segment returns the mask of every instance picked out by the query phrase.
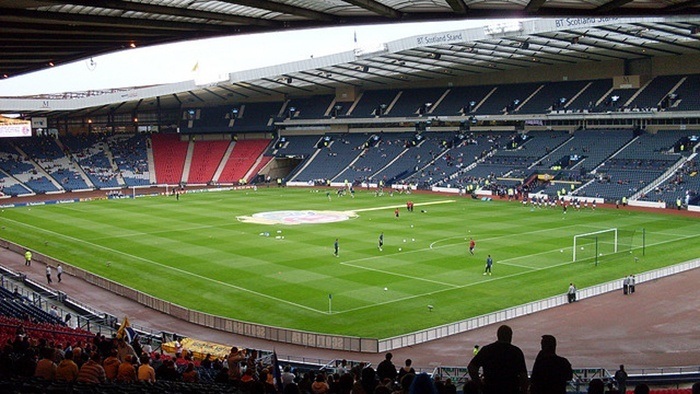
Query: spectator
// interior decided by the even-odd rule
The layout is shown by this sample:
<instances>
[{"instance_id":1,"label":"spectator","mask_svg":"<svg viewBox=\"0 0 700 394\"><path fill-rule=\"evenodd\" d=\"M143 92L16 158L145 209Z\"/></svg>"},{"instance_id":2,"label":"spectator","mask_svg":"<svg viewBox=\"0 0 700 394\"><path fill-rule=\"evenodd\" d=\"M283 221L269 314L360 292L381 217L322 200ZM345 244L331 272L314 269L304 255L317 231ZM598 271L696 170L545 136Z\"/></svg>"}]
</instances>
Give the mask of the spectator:
<instances>
[{"instance_id":1,"label":"spectator","mask_svg":"<svg viewBox=\"0 0 700 394\"><path fill-rule=\"evenodd\" d=\"M193 362L189 362L185 370L182 375L183 382L192 383L198 383L200 378L199 373L195 368Z\"/></svg>"},{"instance_id":2,"label":"spectator","mask_svg":"<svg viewBox=\"0 0 700 394\"><path fill-rule=\"evenodd\" d=\"M123 362L118 366L117 381L120 382L131 383L137 380L136 368L132 362L132 356L127 356Z\"/></svg>"},{"instance_id":3,"label":"spectator","mask_svg":"<svg viewBox=\"0 0 700 394\"><path fill-rule=\"evenodd\" d=\"M533 394L565 394L567 382L573 379L573 373L571 365L567 359L556 354L556 340L554 336L550 335L543 335L541 341L541 349L536 358L532 371L530 393Z\"/></svg>"},{"instance_id":4,"label":"spectator","mask_svg":"<svg viewBox=\"0 0 700 394\"><path fill-rule=\"evenodd\" d=\"M156 381L155 370L151 367L150 362L150 356L146 354L141 356L140 362L141 364L138 368L137 375L138 381L144 382L148 382L152 383Z\"/></svg>"},{"instance_id":5,"label":"spectator","mask_svg":"<svg viewBox=\"0 0 700 394\"><path fill-rule=\"evenodd\" d=\"M311 394L326 394L330 391L330 387L326 381L324 373L318 373L316 376L314 381L311 386Z\"/></svg>"},{"instance_id":6,"label":"spectator","mask_svg":"<svg viewBox=\"0 0 700 394\"><path fill-rule=\"evenodd\" d=\"M508 325L501 325L497 331L497 341L485 346L473 357L468 366L469 376L481 387L484 394L499 394L526 393L528 384L527 370L523 353L521 349L511 344L513 331ZM483 369L483 381L479 375L479 369Z\"/></svg>"},{"instance_id":7,"label":"spectator","mask_svg":"<svg viewBox=\"0 0 700 394\"><path fill-rule=\"evenodd\" d=\"M56 371L57 367L53 360L54 353L52 348L42 348L41 352L42 358L37 362L35 371L34 376L48 381L52 381L55 379Z\"/></svg>"},{"instance_id":8,"label":"spectator","mask_svg":"<svg viewBox=\"0 0 700 394\"><path fill-rule=\"evenodd\" d=\"M73 360L73 351L66 351L64 358L58 365L56 369L56 376L55 374L56 381L67 382L74 382L77 378L79 371L77 364Z\"/></svg>"},{"instance_id":9,"label":"spectator","mask_svg":"<svg viewBox=\"0 0 700 394\"><path fill-rule=\"evenodd\" d=\"M393 382L397 376L397 371L395 366L392 361L393 354L389 352L385 354L385 358L377 367L376 373L378 377L380 382L383 382L386 378Z\"/></svg>"},{"instance_id":10,"label":"spectator","mask_svg":"<svg viewBox=\"0 0 700 394\"><path fill-rule=\"evenodd\" d=\"M409 388L409 394L438 394L437 390L433 381L431 377L427 373L423 372L415 376Z\"/></svg>"},{"instance_id":11,"label":"spectator","mask_svg":"<svg viewBox=\"0 0 700 394\"><path fill-rule=\"evenodd\" d=\"M406 359L405 361L405 365L401 368L400 368L398 372L397 379L400 382L404 375L409 374L414 374L415 376L415 371L412 367L412 360L410 359Z\"/></svg>"},{"instance_id":12,"label":"spectator","mask_svg":"<svg viewBox=\"0 0 700 394\"><path fill-rule=\"evenodd\" d=\"M77 382L86 383L92 383L97 384L106 382L106 378L104 369L101 364L101 358L98 352L93 352L90 357L88 361L82 365L78 373Z\"/></svg>"},{"instance_id":13,"label":"spectator","mask_svg":"<svg viewBox=\"0 0 700 394\"><path fill-rule=\"evenodd\" d=\"M618 391L621 393L626 393L627 388L626 383L628 376L624 368L624 365L621 364L619 367L619 370L615 372L614 378L617 384Z\"/></svg>"},{"instance_id":14,"label":"spectator","mask_svg":"<svg viewBox=\"0 0 700 394\"><path fill-rule=\"evenodd\" d=\"M112 381L116 380L121 362L119 360L117 357L117 349L110 349L109 356L105 358L102 365L104 369L107 380Z\"/></svg>"},{"instance_id":15,"label":"spectator","mask_svg":"<svg viewBox=\"0 0 700 394\"><path fill-rule=\"evenodd\" d=\"M643 383L639 383L641 384L636 385L634 390L634 394L648 394L650 393L650 389L648 385Z\"/></svg>"},{"instance_id":16,"label":"spectator","mask_svg":"<svg viewBox=\"0 0 700 394\"><path fill-rule=\"evenodd\" d=\"M600 379L597 378L593 379L589 382L588 390L588 394L604 394L605 388L604 382Z\"/></svg>"}]
</instances>

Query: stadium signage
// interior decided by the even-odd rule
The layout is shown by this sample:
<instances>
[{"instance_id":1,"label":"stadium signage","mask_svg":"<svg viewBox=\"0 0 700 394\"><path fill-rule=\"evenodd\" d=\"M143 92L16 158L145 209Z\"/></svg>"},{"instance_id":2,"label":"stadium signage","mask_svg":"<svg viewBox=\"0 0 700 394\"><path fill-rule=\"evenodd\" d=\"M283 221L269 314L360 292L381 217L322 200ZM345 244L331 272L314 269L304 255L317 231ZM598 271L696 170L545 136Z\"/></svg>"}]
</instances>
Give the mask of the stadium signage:
<instances>
[{"instance_id":1,"label":"stadium signage","mask_svg":"<svg viewBox=\"0 0 700 394\"><path fill-rule=\"evenodd\" d=\"M555 20L555 24L557 28L564 27L570 27L583 26L616 21L620 18L610 17L605 17L603 18L567 18L559 19Z\"/></svg>"},{"instance_id":2,"label":"stadium signage","mask_svg":"<svg viewBox=\"0 0 700 394\"><path fill-rule=\"evenodd\" d=\"M444 33L426 36L416 37L416 41L418 45L428 45L445 43L454 42L459 42L464 41L463 35L460 31L460 33Z\"/></svg>"}]
</instances>

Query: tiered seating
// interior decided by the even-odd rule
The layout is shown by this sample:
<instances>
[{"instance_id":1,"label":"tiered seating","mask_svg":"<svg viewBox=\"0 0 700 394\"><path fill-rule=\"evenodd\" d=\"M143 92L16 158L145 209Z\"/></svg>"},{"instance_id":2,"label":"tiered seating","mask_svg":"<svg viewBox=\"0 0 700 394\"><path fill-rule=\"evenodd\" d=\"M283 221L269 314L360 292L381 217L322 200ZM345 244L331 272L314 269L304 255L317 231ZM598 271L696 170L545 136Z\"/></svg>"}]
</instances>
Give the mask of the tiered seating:
<instances>
[{"instance_id":1,"label":"tiered seating","mask_svg":"<svg viewBox=\"0 0 700 394\"><path fill-rule=\"evenodd\" d=\"M439 116L456 116L463 112L467 117L470 113L469 110L471 102L474 102L474 107L478 106L478 105L494 87L490 85L480 85L482 86L464 87L456 87L450 88L448 93L437 106L437 107L433 109L432 115Z\"/></svg>"},{"instance_id":2,"label":"tiered seating","mask_svg":"<svg viewBox=\"0 0 700 394\"><path fill-rule=\"evenodd\" d=\"M299 136L285 136L281 138L268 148L266 155L272 155L280 157L292 156L301 157L308 157L313 154L316 148L316 144L320 141L321 136L317 135L303 135Z\"/></svg>"},{"instance_id":3,"label":"tiered seating","mask_svg":"<svg viewBox=\"0 0 700 394\"><path fill-rule=\"evenodd\" d=\"M400 117L414 117L420 115L428 116L427 112L429 111L431 107L437 104L437 101L446 90L445 88L428 88L424 89L417 89L403 90L401 95L392 108L390 114L391 116ZM430 107L426 106L427 103L431 103Z\"/></svg>"},{"instance_id":4,"label":"tiered seating","mask_svg":"<svg viewBox=\"0 0 700 394\"><path fill-rule=\"evenodd\" d=\"M271 131L274 129L273 122L276 118L282 107L283 103L279 102L271 102L266 103L248 103L241 106L237 117L234 121L233 126L230 131L242 132L257 131Z\"/></svg>"},{"instance_id":5,"label":"tiered seating","mask_svg":"<svg viewBox=\"0 0 700 394\"><path fill-rule=\"evenodd\" d=\"M321 119L325 117L325 114L331 103L333 102L334 96L330 95L320 95L322 96L317 96L301 98L292 98L287 105L287 111L291 108L295 108L294 118L307 119ZM348 107L345 107L345 111L347 111Z\"/></svg>"},{"instance_id":6,"label":"tiered seating","mask_svg":"<svg viewBox=\"0 0 700 394\"><path fill-rule=\"evenodd\" d=\"M523 135L514 136L506 145L499 148L498 152L484 161L485 164L507 165L512 168L525 168L534 164L571 137L568 133L560 131L534 131Z\"/></svg>"},{"instance_id":7,"label":"tiered seating","mask_svg":"<svg viewBox=\"0 0 700 394\"><path fill-rule=\"evenodd\" d=\"M661 76L655 77L637 97L633 101L629 106L634 109L647 110L656 109L672 88L679 82L682 77L676 75L674 76Z\"/></svg>"},{"instance_id":8,"label":"tiered seating","mask_svg":"<svg viewBox=\"0 0 700 394\"><path fill-rule=\"evenodd\" d=\"M484 157L496 147L501 144L505 145L506 141L512 137L512 133L489 133L487 134L470 134L463 139L453 148L448 151L449 155L445 155L435 160L430 166L426 167L409 179L410 182L425 186L462 187L470 183L477 183L491 175L492 171L487 167L478 165L469 171L463 171L480 158Z\"/></svg>"},{"instance_id":9,"label":"tiered seating","mask_svg":"<svg viewBox=\"0 0 700 394\"><path fill-rule=\"evenodd\" d=\"M602 100L595 108L595 112L611 112L624 110L629 108L626 104L629 100L637 91L637 89L630 88L628 89L615 89Z\"/></svg>"},{"instance_id":10,"label":"tiered seating","mask_svg":"<svg viewBox=\"0 0 700 394\"><path fill-rule=\"evenodd\" d=\"M545 113L551 110L564 109L563 107L567 101L571 99L587 85L589 81L561 81L557 82L552 82L544 84L544 86L539 92L520 108L519 113L524 114Z\"/></svg>"},{"instance_id":11,"label":"tiered seating","mask_svg":"<svg viewBox=\"0 0 700 394\"><path fill-rule=\"evenodd\" d=\"M62 137L62 141L69 149L92 183L98 188L108 188L119 187L118 174L113 171L112 163L107 154L109 148L104 135L88 134L74 136L70 135Z\"/></svg>"},{"instance_id":12,"label":"tiered seating","mask_svg":"<svg viewBox=\"0 0 700 394\"><path fill-rule=\"evenodd\" d=\"M489 114L503 114L504 112L513 113L518 107L522 103L542 84L536 83L499 85L496 91L477 109L476 114L480 115Z\"/></svg>"},{"instance_id":13,"label":"tiered seating","mask_svg":"<svg viewBox=\"0 0 700 394\"><path fill-rule=\"evenodd\" d=\"M311 181L323 181L334 178L350 164L353 160L359 156L362 151L362 146L370 136L367 134L334 134L329 136L333 139L328 148L323 148L312 162L301 172L293 176L293 180L306 182ZM301 169L306 162L300 165Z\"/></svg>"},{"instance_id":14,"label":"tiered seating","mask_svg":"<svg viewBox=\"0 0 700 394\"><path fill-rule=\"evenodd\" d=\"M178 184L181 182L189 141L180 141L180 136L173 134L155 134L151 137L156 175L156 182L160 184Z\"/></svg>"},{"instance_id":15,"label":"tiered seating","mask_svg":"<svg viewBox=\"0 0 700 394\"><path fill-rule=\"evenodd\" d=\"M676 106L672 106L667 110L676 110L683 111L696 110L700 109L700 98L697 93L700 89L700 74L696 74L692 75L689 75L674 93L677 95L678 105Z\"/></svg>"},{"instance_id":16,"label":"tiered seating","mask_svg":"<svg viewBox=\"0 0 700 394\"><path fill-rule=\"evenodd\" d=\"M217 107L207 107L199 109L191 109L185 110L183 118L180 124L181 130L187 130L198 133L221 133L230 130L229 124L232 116L233 106L219 106Z\"/></svg>"},{"instance_id":17,"label":"tiered seating","mask_svg":"<svg viewBox=\"0 0 700 394\"><path fill-rule=\"evenodd\" d=\"M31 191L21 183L15 179L9 176L4 173L0 172L0 196L15 196L27 194L31 193ZM3 156L0 152L0 157ZM0 162L3 160L0 158ZM0 168L3 166L0 164Z\"/></svg>"},{"instance_id":18,"label":"tiered seating","mask_svg":"<svg viewBox=\"0 0 700 394\"><path fill-rule=\"evenodd\" d=\"M337 180L347 180L351 182L361 182L365 180L379 180L372 178L378 171L405 150L413 137L412 133L384 134L379 134L371 135L366 142L367 147L363 149L358 160L348 167L337 176ZM375 136L380 139L373 140Z\"/></svg>"},{"instance_id":19,"label":"tiered seating","mask_svg":"<svg viewBox=\"0 0 700 394\"><path fill-rule=\"evenodd\" d=\"M189 184L204 184L211 181L230 143L228 140L218 141L200 141L195 141L193 154L191 159L189 175L187 181Z\"/></svg>"},{"instance_id":20,"label":"tiered seating","mask_svg":"<svg viewBox=\"0 0 700 394\"><path fill-rule=\"evenodd\" d=\"M591 81L587 88L577 97L565 105L566 109L576 112L585 111L593 111L595 108L597 103L612 86L612 79L603 79L601 80L597 80Z\"/></svg>"},{"instance_id":21,"label":"tiered seating","mask_svg":"<svg viewBox=\"0 0 700 394\"><path fill-rule=\"evenodd\" d=\"M9 140L0 140L0 167L10 175L16 178L18 181L23 183L26 188L36 193L44 193L58 190L50 180L44 175L39 173L32 162L24 159L14 147L10 145Z\"/></svg>"},{"instance_id":22,"label":"tiered seating","mask_svg":"<svg viewBox=\"0 0 700 394\"><path fill-rule=\"evenodd\" d=\"M389 107L399 91L397 90L378 90L374 91L365 91L358 102L350 116L357 118L369 118L378 115L378 110L381 110L382 105L386 106L383 111L389 111ZM383 116L394 116L390 112L389 113Z\"/></svg>"},{"instance_id":23,"label":"tiered seating","mask_svg":"<svg viewBox=\"0 0 700 394\"><path fill-rule=\"evenodd\" d=\"M415 146L411 143L409 149L400 157L388 167L376 175L374 179L378 176L385 180L388 184L399 182L409 177L436 157L451 145L456 136L451 132L421 132L422 141Z\"/></svg>"},{"instance_id":24,"label":"tiered seating","mask_svg":"<svg viewBox=\"0 0 700 394\"><path fill-rule=\"evenodd\" d=\"M270 141L265 139L254 139L252 140L240 140L235 143L233 150L221 173L218 181L221 183L235 183L244 178L250 169L254 166L256 161L264 152Z\"/></svg>"},{"instance_id":25,"label":"tiered seating","mask_svg":"<svg viewBox=\"0 0 700 394\"><path fill-rule=\"evenodd\" d=\"M640 199L647 201L664 202L669 206L676 207L676 200L680 198L683 204L687 204L698 205L700 197L700 172L695 159L687 162L680 168L669 178L641 197Z\"/></svg>"},{"instance_id":26,"label":"tiered seating","mask_svg":"<svg viewBox=\"0 0 700 394\"><path fill-rule=\"evenodd\" d=\"M128 187L150 185L150 174L147 155L147 151L148 137L141 133L132 135L123 135L119 134L108 137L107 142L108 146L112 153L114 162L117 166L121 176Z\"/></svg>"},{"instance_id":27,"label":"tiered seating","mask_svg":"<svg viewBox=\"0 0 700 394\"><path fill-rule=\"evenodd\" d=\"M74 190L82 190L90 188L80 174L75 168L73 163L64 153L58 145L55 139L50 137L40 137L38 138L21 138L15 140L16 145L27 154L61 185L62 188L69 191Z\"/></svg>"}]
</instances>

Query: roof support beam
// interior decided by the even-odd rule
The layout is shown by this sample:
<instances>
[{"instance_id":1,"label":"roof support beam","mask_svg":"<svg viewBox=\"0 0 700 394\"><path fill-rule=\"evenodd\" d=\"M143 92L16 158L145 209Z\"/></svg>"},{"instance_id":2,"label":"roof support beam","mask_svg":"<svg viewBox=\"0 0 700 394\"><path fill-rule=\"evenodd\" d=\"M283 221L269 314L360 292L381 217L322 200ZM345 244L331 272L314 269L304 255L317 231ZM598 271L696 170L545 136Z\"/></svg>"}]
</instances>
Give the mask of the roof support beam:
<instances>
[{"instance_id":1,"label":"roof support beam","mask_svg":"<svg viewBox=\"0 0 700 394\"><path fill-rule=\"evenodd\" d=\"M525 12L531 14L539 12L539 11L542 6L546 1L547 0L530 0L530 1L526 6L524 9Z\"/></svg>"},{"instance_id":2,"label":"roof support beam","mask_svg":"<svg viewBox=\"0 0 700 394\"><path fill-rule=\"evenodd\" d=\"M6 20L12 22L20 21L32 25L37 25L50 24L58 22L65 25L84 26L107 26L108 28L130 26L137 27L141 29L157 29L189 31L196 30L218 32L225 34L230 33L230 26L201 23L166 21L150 19L149 20L132 18L125 18L57 12L44 11L24 10L9 8L0 8L0 21Z\"/></svg>"},{"instance_id":3,"label":"roof support beam","mask_svg":"<svg viewBox=\"0 0 700 394\"><path fill-rule=\"evenodd\" d=\"M667 13L671 13L675 12L682 11L688 8L693 7L700 4L700 0L689 0L684 2L671 5L667 6L661 10Z\"/></svg>"},{"instance_id":4,"label":"roof support beam","mask_svg":"<svg viewBox=\"0 0 700 394\"><path fill-rule=\"evenodd\" d=\"M278 23L257 18L253 18L198 10L164 6L118 0L70 0L71 4L89 7L141 12L155 14L211 20L247 25L272 27L275 26L279 27ZM62 0L42 0L46 3L65 4L66 2Z\"/></svg>"},{"instance_id":5,"label":"roof support beam","mask_svg":"<svg viewBox=\"0 0 700 394\"><path fill-rule=\"evenodd\" d=\"M467 14L469 10L469 8L463 0L446 0L446 1L451 8L455 13L462 14Z\"/></svg>"},{"instance_id":6,"label":"roof support beam","mask_svg":"<svg viewBox=\"0 0 700 394\"><path fill-rule=\"evenodd\" d=\"M253 8L260 9L303 17L311 20L315 20L333 23L340 21L336 16L299 7L300 6L291 6L286 4L264 0L219 0L226 3L248 6Z\"/></svg>"},{"instance_id":7,"label":"roof support beam","mask_svg":"<svg viewBox=\"0 0 700 394\"><path fill-rule=\"evenodd\" d=\"M619 8L624 5L633 1L634 0L613 0L609 2L602 5L598 7L593 11L596 13L607 13L614 10Z\"/></svg>"},{"instance_id":8,"label":"roof support beam","mask_svg":"<svg viewBox=\"0 0 700 394\"><path fill-rule=\"evenodd\" d=\"M403 19L404 14L394 9L372 0L343 0L346 2L351 4L362 8L375 13L381 16L392 19Z\"/></svg>"}]
</instances>

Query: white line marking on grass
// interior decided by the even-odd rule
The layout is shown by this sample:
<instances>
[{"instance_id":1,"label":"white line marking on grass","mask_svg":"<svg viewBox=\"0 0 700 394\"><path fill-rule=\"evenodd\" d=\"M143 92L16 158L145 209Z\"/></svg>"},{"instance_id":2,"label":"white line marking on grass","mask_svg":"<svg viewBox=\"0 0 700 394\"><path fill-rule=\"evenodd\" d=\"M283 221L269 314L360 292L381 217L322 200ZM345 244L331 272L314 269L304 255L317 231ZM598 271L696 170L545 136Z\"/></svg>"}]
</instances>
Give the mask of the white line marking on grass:
<instances>
[{"instance_id":1,"label":"white line marking on grass","mask_svg":"<svg viewBox=\"0 0 700 394\"><path fill-rule=\"evenodd\" d=\"M5 219L17 224L32 228L41 232L49 233L53 235L71 240L75 242L86 244L98 249L102 249L113 253L121 255L154 265L158 266L164 269L168 269L204 280L262 297L266 298L303 309L321 314L327 314L327 311L322 311L309 307L286 300L275 297L238 286L234 285L178 268L170 266L124 252L77 238L41 228L25 223L20 222L10 219Z\"/></svg>"},{"instance_id":2,"label":"white line marking on grass","mask_svg":"<svg viewBox=\"0 0 700 394\"><path fill-rule=\"evenodd\" d=\"M333 311L334 315L347 313L370 308L378 306L390 304L395 302L408 300L428 296L447 291L463 289L489 282L507 279L527 274L538 271L550 269L572 264L577 262L573 261L569 261L549 266L536 268L532 268L528 271L521 272L499 277L488 277L488 279L457 286L453 288L443 289L425 293L408 296L378 303L349 309L342 311ZM655 243L647 246L654 246L672 242L681 241L686 239L700 237L700 233L695 235L686 236L676 239Z\"/></svg>"},{"instance_id":3,"label":"white line marking on grass","mask_svg":"<svg viewBox=\"0 0 700 394\"><path fill-rule=\"evenodd\" d=\"M482 241L490 241L507 238L515 236L521 236L525 234L532 234L548 232L557 232L564 228L578 227L582 227L582 225L576 224L554 228L530 231L531 232L522 232L511 234L507 234L495 237L483 238ZM455 236L439 239L431 243L429 247L432 249L437 248L436 244L444 242L453 239L460 238L464 238L464 235L458 235L460 236ZM457 245L467 242L458 242L460 243L444 245L439 247L445 247Z\"/></svg>"},{"instance_id":4,"label":"white line marking on grass","mask_svg":"<svg viewBox=\"0 0 700 394\"><path fill-rule=\"evenodd\" d=\"M403 204L402 205L398 205L379 207L360 209L349 211L352 212L358 212L373 211L389 209L402 208L407 205ZM414 206L423 206L443 204L456 202L456 200L441 200L439 201L427 202L419 203L415 203Z\"/></svg>"},{"instance_id":5,"label":"white line marking on grass","mask_svg":"<svg viewBox=\"0 0 700 394\"><path fill-rule=\"evenodd\" d=\"M364 266L353 264L349 262L342 262L339 264L351 267L369 271L376 272L388 275L401 277L440 285L455 288L460 287L457 285L429 279L416 277L409 275L392 272ZM373 259L373 257L369 258L365 258L356 260L353 261L360 261L369 259Z\"/></svg>"}]
</instances>

